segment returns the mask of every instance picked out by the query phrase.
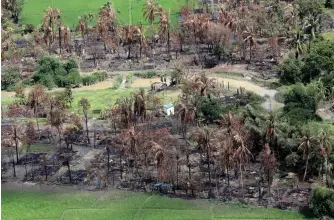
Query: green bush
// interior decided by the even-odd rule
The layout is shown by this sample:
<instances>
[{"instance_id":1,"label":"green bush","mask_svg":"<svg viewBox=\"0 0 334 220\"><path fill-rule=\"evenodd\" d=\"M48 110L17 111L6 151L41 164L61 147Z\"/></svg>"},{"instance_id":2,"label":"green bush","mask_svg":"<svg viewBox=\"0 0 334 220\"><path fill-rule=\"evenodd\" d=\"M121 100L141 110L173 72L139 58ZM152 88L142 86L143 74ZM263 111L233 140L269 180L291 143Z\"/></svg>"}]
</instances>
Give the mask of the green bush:
<instances>
[{"instance_id":1,"label":"green bush","mask_svg":"<svg viewBox=\"0 0 334 220\"><path fill-rule=\"evenodd\" d=\"M313 188L310 199L310 207L314 214L318 217L323 217L325 216L334 217L334 190L332 189L327 188L323 187L319 187L314 189Z\"/></svg>"},{"instance_id":2,"label":"green bush","mask_svg":"<svg viewBox=\"0 0 334 220\"><path fill-rule=\"evenodd\" d=\"M114 83L113 84L112 89L116 90L117 89L121 86L123 79L121 75L118 75Z\"/></svg>"},{"instance_id":3,"label":"green bush","mask_svg":"<svg viewBox=\"0 0 334 220\"><path fill-rule=\"evenodd\" d=\"M320 101L324 99L325 95L325 90L322 81L313 81L305 87L303 84L298 84L291 86L289 90L285 94L284 98L284 102L285 106L283 108L287 116L291 119L293 123L299 123L311 119L315 119L316 117L315 113L318 105Z\"/></svg>"},{"instance_id":4,"label":"green bush","mask_svg":"<svg viewBox=\"0 0 334 220\"><path fill-rule=\"evenodd\" d=\"M97 81L99 82L103 81L108 78L108 76L106 72L95 72L91 75L95 77L96 77Z\"/></svg>"},{"instance_id":5,"label":"green bush","mask_svg":"<svg viewBox=\"0 0 334 220\"><path fill-rule=\"evenodd\" d=\"M18 70L14 68L8 68L8 69L4 71L4 73L1 78L1 90L13 91L15 89L15 85L20 79L20 75Z\"/></svg>"},{"instance_id":6,"label":"green bush","mask_svg":"<svg viewBox=\"0 0 334 220\"><path fill-rule=\"evenodd\" d=\"M73 86L75 87L80 85L82 80L77 68L78 67L75 61L71 59L64 63L61 63L59 59L55 57L42 57L38 62L38 69L34 75L33 80L35 84L41 84L45 86L50 89L56 86L60 87Z\"/></svg>"},{"instance_id":7,"label":"green bush","mask_svg":"<svg viewBox=\"0 0 334 220\"><path fill-rule=\"evenodd\" d=\"M152 78L157 77L157 75L156 71L152 70L145 72L138 72L133 74L137 77L144 78Z\"/></svg>"},{"instance_id":8,"label":"green bush","mask_svg":"<svg viewBox=\"0 0 334 220\"><path fill-rule=\"evenodd\" d=\"M198 102L198 112L201 117L208 121L212 122L219 119L223 111L223 106L219 98L210 97L212 98L210 98L206 97L199 96L196 98Z\"/></svg>"},{"instance_id":9,"label":"green bush","mask_svg":"<svg viewBox=\"0 0 334 220\"><path fill-rule=\"evenodd\" d=\"M285 60L284 61L279 67L280 78L281 82L289 84L293 84L299 82L301 82L303 78L303 74L302 69L304 64L301 60L297 59L294 57L290 57Z\"/></svg>"},{"instance_id":10,"label":"green bush","mask_svg":"<svg viewBox=\"0 0 334 220\"><path fill-rule=\"evenodd\" d=\"M97 77L92 75L90 76L86 76L82 77L82 82L84 86L86 86L91 85L96 83L98 79L97 78Z\"/></svg>"}]
</instances>

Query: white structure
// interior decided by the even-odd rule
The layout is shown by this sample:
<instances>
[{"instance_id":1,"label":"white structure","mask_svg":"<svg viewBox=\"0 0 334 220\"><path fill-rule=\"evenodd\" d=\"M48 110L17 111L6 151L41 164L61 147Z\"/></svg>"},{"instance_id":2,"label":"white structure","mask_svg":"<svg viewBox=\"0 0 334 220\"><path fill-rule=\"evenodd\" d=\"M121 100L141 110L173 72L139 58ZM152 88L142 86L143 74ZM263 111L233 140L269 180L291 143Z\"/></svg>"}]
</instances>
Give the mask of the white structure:
<instances>
[{"instance_id":1,"label":"white structure","mask_svg":"<svg viewBox=\"0 0 334 220\"><path fill-rule=\"evenodd\" d=\"M174 108L173 104L165 104L163 107L163 111L166 115L171 116L169 115L174 115Z\"/></svg>"}]
</instances>

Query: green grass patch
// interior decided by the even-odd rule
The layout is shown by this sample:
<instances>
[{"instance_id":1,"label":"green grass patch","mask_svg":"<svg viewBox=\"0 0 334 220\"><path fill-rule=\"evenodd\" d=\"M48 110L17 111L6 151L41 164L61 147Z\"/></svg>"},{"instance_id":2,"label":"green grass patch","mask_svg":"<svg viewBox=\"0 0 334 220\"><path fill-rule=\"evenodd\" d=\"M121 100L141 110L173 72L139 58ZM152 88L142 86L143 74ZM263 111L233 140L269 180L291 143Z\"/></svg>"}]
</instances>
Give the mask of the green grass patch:
<instances>
[{"instance_id":1,"label":"green grass patch","mask_svg":"<svg viewBox=\"0 0 334 220\"><path fill-rule=\"evenodd\" d=\"M115 82L113 84L112 89L115 90L119 89L122 83L123 79L124 78L120 75L119 74L116 78Z\"/></svg>"},{"instance_id":2,"label":"green grass patch","mask_svg":"<svg viewBox=\"0 0 334 220\"><path fill-rule=\"evenodd\" d=\"M93 220L100 220L104 219L109 220L130 220L134 219L151 220L170 220L193 219L203 220L220 219L304 219L303 215L297 212L289 211L284 211L277 209L253 208L220 204L214 204L204 200L187 200L163 197L162 196L116 190L88 192L79 191L69 192L53 192L55 193L14 191L2 190L2 197L1 201L2 209L1 217L6 220L27 219L63 219L74 220L78 219Z\"/></svg>"},{"instance_id":3,"label":"green grass patch","mask_svg":"<svg viewBox=\"0 0 334 220\"><path fill-rule=\"evenodd\" d=\"M51 151L52 147L52 146L48 144L43 144L37 143L30 146L31 147L26 146L25 145L22 149L23 152L27 152L29 148L29 152L46 152Z\"/></svg>"},{"instance_id":4,"label":"green grass patch","mask_svg":"<svg viewBox=\"0 0 334 220\"><path fill-rule=\"evenodd\" d=\"M93 91L88 90L88 91L73 92L73 100L72 109L76 112L82 113L81 112L78 103L78 101L82 98L87 98L91 106L91 110L98 109L103 109L115 103L117 99L125 96L129 96L135 89L130 88L128 89L120 89L116 90L112 88L108 88L110 89L97 90Z\"/></svg>"},{"instance_id":5,"label":"green grass patch","mask_svg":"<svg viewBox=\"0 0 334 220\"><path fill-rule=\"evenodd\" d=\"M134 76L141 78L147 78L145 79L153 78L157 77L157 72L153 70L149 70L151 71L139 72L134 73Z\"/></svg>"},{"instance_id":6,"label":"green grass patch","mask_svg":"<svg viewBox=\"0 0 334 220\"><path fill-rule=\"evenodd\" d=\"M78 22L78 17L86 13L92 12L96 15L98 13L98 9L104 5L108 0L70 0L72 1L64 0L26 0L25 4L23 9L22 18L20 22L24 24L30 24L37 25L41 24L43 18L44 10L49 7L56 8L60 9L63 24L69 25L70 28L73 29L77 26ZM144 20L142 14L142 9L144 4L144 0L126 0L128 1L114 0L116 1L111 1L113 5L119 12L117 15L117 18L121 24L128 24L130 19L130 13L129 6L132 5L132 22L136 24L141 21L144 25L148 23ZM170 9L171 18L171 22L176 24L177 14L180 8L181 7L186 4L186 0L159 0L159 4L160 4L165 8L167 13L168 13ZM198 4L195 0L190 0L192 1L188 1L191 6L195 3Z\"/></svg>"},{"instance_id":7,"label":"green grass patch","mask_svg":"<svg viewBox=\"0 0 334 220\"><path fill-rule=\"evenodd\" d=\"M326 13L329 14L334 20L334 9L326 9Z\"/></svg>"},{"instance_id":8,"label":"green grass patch","mask_svg":"<svg viewBox=\"0 0 334 220\"><path fill-rule=\"evenodd\" d=\"M216 71L215 73L221 75L221 76L225 76L240 77L244 77L244 74L243 73L233 72L220 71Z\"/></svg>"},{"instance_id":9,"label":"green grass patch","mask_svg":"<svg viewBox=\"0 0 334 220\"><path fill-rule=\"evenodd\" d=\"M323 39L330 40L334 40L334 31L330 31L330 32L323 33L322 36L325 38Z\"/></svg>"}]
</instances>

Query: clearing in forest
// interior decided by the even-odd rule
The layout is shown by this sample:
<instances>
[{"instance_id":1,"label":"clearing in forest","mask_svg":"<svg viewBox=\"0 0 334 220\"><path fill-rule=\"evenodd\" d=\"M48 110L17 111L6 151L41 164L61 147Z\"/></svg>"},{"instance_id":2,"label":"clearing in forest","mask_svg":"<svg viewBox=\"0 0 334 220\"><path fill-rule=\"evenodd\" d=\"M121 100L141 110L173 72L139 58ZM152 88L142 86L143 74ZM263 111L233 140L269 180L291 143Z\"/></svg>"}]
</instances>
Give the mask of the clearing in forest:
<instances>
[{"instance_id":1,"label":"clearing in forest","mask_svg":"<svg viewBox=\"0 0 334 220\"><path fill-rule=\"evenodd\" d=\"M292 211L283 211L278 209L249 207L241 205L226 205L215 203L211 203L204 200L186 200L166 197L153 194L147 194L116 190L89 192L82 191L66 192L57 192L56 190L50 193L34 191L36 192L2 190L2 211L1 215L2 219L10 220L19 219L23 216L27 219L55 219L70 220L83 219L88 220L92 219L97 220L105 219L112 220L128 220L137 219L154 220L158 219L162 220L191 219L209 220L216 219L304 219L305 217L300 213Z\"/></svg>"}]
</instances>

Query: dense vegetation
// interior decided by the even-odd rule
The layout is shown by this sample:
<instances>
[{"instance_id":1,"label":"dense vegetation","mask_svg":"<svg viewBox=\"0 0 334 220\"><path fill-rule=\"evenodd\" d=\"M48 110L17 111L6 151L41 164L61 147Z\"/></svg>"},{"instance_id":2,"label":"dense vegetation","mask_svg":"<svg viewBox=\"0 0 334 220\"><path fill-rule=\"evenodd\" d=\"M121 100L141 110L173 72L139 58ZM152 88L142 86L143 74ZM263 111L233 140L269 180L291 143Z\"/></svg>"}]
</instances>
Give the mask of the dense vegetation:
<instances>
[{"instance_id":1,"label":"dense vegetation","mask_svg":"<svg viewBox=\"0 0 334 220\"><path fill-rule=\"evenodd\" d=\"M332 121L325 122L318 112L327 112L330 117L334 110L334 39L323 40L322 31L329 31L328 23L333 21L325 11L325 0L296 0L291 4L285 1L248 2L230 1L217 9L203 0L202 10L195 10L193 6L179 8L179 24L174 24L170 10L154 0L146 0L140 15L148 25L132 22L132 8L129 7L129 22L122 23L124 14L120 14L116 6L108 2L98 9L98 13L86 13L78 18L76 28L65 22L67 13L55 8L47 8L44 12L41 25L18 27L23 8L20 0L10 0L2 2L5 9L2 31L2 59L4 63L1 83L4 90L15 91L15 101L5 106L2 117L11 121L2 128L2 149L7 159L7 178L17 178L16 166L25 166L24 180L37 181L48 181L49 175L62 175L56 181L66 184L81 183L98 187L126 185L127 189L148 191L153 183L163 183L171 186L169 192L177 196L216 198L224 200L238 199L272 207L290 208L294 202L305 201L313 182L325 187L313 189L310 200L310 207L316 216L331 216L333 209L334 162L333 139L334 129ZM271 105L274 90L264 90L270 94L261 97L240 87L233 89L201 67L227 68L235 62L247 65L247 74L234 74L274 87L279 90L282 107L273 109ZM110 89L72 94L72 88L95 83L107 79L107 74L99 69L111 69L117 66L120 70L163 68L164 74L158 74L156 70L117 76ZM47 142L53 149L47 156L40 154L36 160L28 161L30 146ZM160 82L151 83L151 91L147 88L129 89L133 76L151 79L160 76ZM177 93L174 115L166 116L164 104L173 102L165 96L165 91ZM65 211L62 202L50 218L59 217L60 213L70 219L81 215L80 211ZM182 218L215 218L215 210L211 209L210 213L206 210L204 217L189 212L180 214ZM87 154L87 146L100 150L88 150L93 156L78 168L78 161L82 162L81 147ZM285 190L284 196L291 196L290 188L300 197L285 205L280 190ZM78 63L86 68L95 73L80 76ZM289 56L279 64L282 51L291 51ZM143 211L136 207L136 212L124 213L135 218ZM149 204L152 196L140 202L142 208ZM82 212L87 216L96 214L95 210ZM49 92L54 86L66 89ZM270 101L270 108L264 106L263 101ZM84 178L76 178L76 172L81 173ZM247 213L238 217L248 217L253 214ZM62 167L68 171L59 174ZM159 210L160 215L170 212ZM333 3L326 1L327 8ZM285 176L296 181L291 183ZM97 129L97 123L104 124ZM24 154L20 155L24 144ZM26 93L25 86L30 86ZM116 212L108 210L108 214ZM95 200L95 205L101 201Z\"/></svg>"}]
</instances>

